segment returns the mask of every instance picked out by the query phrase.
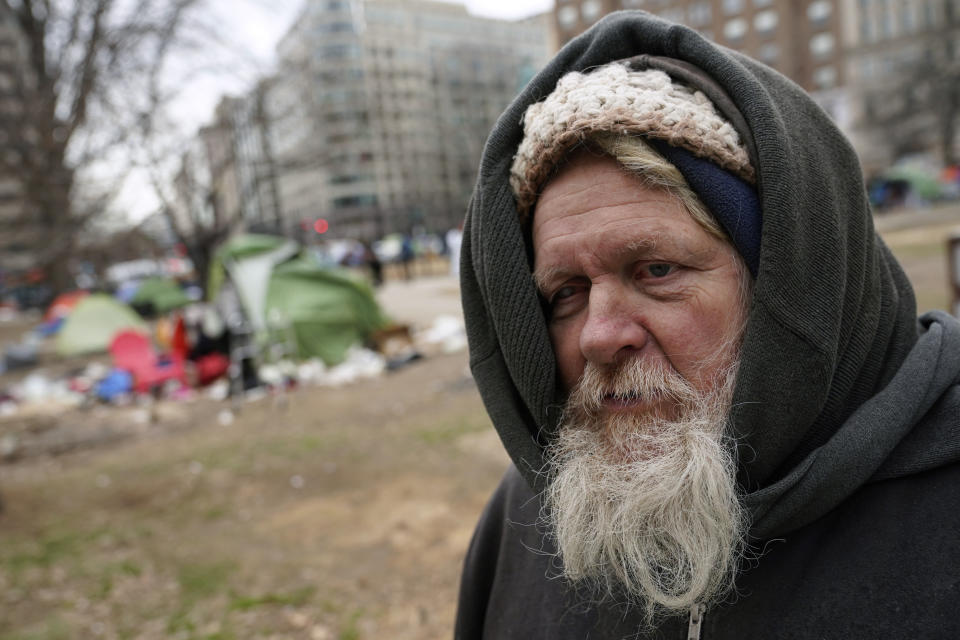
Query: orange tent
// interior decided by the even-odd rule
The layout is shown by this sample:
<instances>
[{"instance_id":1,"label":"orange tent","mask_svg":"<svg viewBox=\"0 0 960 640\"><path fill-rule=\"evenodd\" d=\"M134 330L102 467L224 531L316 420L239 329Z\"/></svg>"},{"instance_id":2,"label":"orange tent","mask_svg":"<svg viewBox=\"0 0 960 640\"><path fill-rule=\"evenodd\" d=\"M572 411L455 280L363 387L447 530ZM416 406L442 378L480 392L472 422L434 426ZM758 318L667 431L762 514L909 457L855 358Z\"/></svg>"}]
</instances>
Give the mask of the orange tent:
<instances>
[{"instance_id":1,"label":"orange tent","mask_svg":"<svg viewBox=\"0 0 960 640\"><path fill-rule=\"evenodd\" d=\"M77 290L64 293L57 296L51 303L47 309L43 317L43 322L48 322L69 315L79 301L89 295L89 291L85 290Z\"/></svg>"}]
</instances>

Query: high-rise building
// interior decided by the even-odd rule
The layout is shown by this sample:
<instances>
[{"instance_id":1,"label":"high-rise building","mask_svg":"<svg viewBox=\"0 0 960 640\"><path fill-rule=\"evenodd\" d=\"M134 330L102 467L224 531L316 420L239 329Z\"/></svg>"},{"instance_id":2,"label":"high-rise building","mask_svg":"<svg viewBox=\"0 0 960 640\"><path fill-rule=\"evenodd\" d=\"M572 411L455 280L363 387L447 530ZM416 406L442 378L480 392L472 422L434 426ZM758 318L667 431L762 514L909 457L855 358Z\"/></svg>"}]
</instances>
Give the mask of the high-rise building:
<instances>
[{"instance_id":1,"label":"high-rise building","mask_svg":"<svg viewBox=\"0 0 960 640\"><path fill-rule=\"evenodd\" d=\"M559 43L564 43L610 12L622 9L641 9L694 28L710 40L747 54L777 69L811 92L831 90L844 84L841 45L842 17L837 8L837 0L555 0L554 21Z\"/></svg>"},{"instance_id":2,"label":"high-rise building","mask_svg":"<svg viewBox=\"0 0 960 640\"><path fill-rule=\"evenodd\" d=\"M278 48L282 67L265 97L280 203L284 217L294 225L312 225L317 218L327 219L330 236L370 239L392 232L422 228L439 231L458 224L466 208L485 139L496 118L552 52L547 16L512 22L473 17L462 6L424 0L312 0Z\"/></svg>"},{"instance_id":3,"label":"high-rise building","mask_svg":"<svg viewBox=\"0 0 960 640\"><path fill-rule=\"evenodd\" d=\"M952 162L960 161L955 155L960 149L960 13L960 0L843 0L844 14L850 17L845 30L847 78L854 97L852 118L854 143L869 174L906 155L925 152L945 162L951 162L947 145L952 145L954 155Z\"/></svg>"},{"instance_id":4,"label":"high-rise building","mask_svg":"<svg viewBox=\"0 0 960 640\"><path fill-rule=\"evenodd\" d=\"M34 267L38 248L44 246L49 240L37 216L32 215L26 195L28 176L24 173L26 155L32 153L37 143L37 137L25 117L26 99L36 80L28 72L28 45L20 27L9 8L3 2L0 6L0 229L0 271L18 272Z\"/></svg>"},{"instance_id":5,"label":"high-rise building","mask_svg":"<svg viewBox=\"0 0 960 640\"><path fill-rule=\"evenodd\" d=\"M874 174L907 153L934 153L949 163L948 139L956 150L960 141L960 0L555 0L553 19L559 42L563 44L609 12L620 9L642 9L693 28L713 41L745 53L781 71L810 92L851 139L868 174Z\"/></svg>"},{"instance_id":6,"label":"high-rise building","mask_svg":"<svg viewBox=\"0 0 960 640\"><path fill-rule=\"evenodd\" d=\"M231 200L230 205L236 207L231 212L246 229L262 232L284 233L286 229L280 217L276 177L276 168L272 156L272 150L267 117L265 111L264 97L271 80L260 82L247 96L223 98L216 111L216 126L224 132L219 144L227 146L218 153L222 167L214 167L214 174L234 181L236 203Z\"/></svg>"}]
</instances>

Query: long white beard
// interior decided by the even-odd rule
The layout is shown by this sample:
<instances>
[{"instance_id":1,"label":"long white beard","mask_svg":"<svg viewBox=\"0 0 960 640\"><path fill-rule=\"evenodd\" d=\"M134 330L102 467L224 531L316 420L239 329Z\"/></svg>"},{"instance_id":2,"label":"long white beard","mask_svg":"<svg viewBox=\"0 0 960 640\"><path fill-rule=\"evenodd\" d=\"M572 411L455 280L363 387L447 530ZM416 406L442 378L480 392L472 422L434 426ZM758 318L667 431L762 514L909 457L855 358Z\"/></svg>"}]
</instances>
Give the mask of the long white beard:
<instances>
[{"instance_id":1,"label":"long white beard","mask_svg":"<svg viewBox=\"0 0 960 640\"><path fill-rule=\"evenodd\" d=\"M573 582L593 586L600 596L626 595L629 600L644 607L649 621L655 616L676 614L696 604L710 604L723 596L732 585L746 527L745 514L737 498L735 461L725 438L736 364L730 365L716 378L715 391L701 394L675 372L633 361L612 371L602 371L590 365L568 401L558 437L546 450L552 479L545 494L544 518L555 537L565 576ZM660 397L677 410L664 415L603 413L603 401L611 392L625 398L637 393L649 398Z\"/></svg>"}]
</instances>

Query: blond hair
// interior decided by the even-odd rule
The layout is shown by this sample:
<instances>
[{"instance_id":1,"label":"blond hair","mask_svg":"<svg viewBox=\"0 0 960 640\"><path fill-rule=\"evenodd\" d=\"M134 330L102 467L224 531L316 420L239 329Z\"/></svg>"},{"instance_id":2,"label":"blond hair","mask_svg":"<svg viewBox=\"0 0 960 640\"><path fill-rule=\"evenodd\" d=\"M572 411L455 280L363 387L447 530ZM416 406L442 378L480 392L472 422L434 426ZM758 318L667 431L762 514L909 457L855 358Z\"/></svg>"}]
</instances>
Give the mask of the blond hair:
<instances>
[{"instance_id":1,"label":"blond hair","mask_svg":"<svg viewBox=\"0 0 960 640\"><path fill-rule=\"evenodd\" d=\"M671 163L639 136L617 134L604 132L597 132L586 135L585 145L611 157L630 174L649 187L662 189L679 200L692 218L710 234L720 239L731 242L730 238L690 186L677 167Z\"/></svg>"}]
</instances>

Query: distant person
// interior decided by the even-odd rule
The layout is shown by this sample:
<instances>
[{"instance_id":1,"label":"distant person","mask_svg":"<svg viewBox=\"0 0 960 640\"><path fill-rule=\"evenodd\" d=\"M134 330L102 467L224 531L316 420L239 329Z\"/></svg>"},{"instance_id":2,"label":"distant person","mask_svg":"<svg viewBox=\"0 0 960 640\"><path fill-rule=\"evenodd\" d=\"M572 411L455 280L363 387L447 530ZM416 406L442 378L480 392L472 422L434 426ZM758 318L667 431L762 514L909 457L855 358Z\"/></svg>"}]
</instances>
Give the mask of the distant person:
<instances>
[{"instance_id":1,"label":"distant person","mask_svg":"<svg viewBox=\"0 0 960 640\"><path fill-rule=\"evenodd\" d=\"M451 229L445 234L445 240L449 256L450 264L450 274L454 276L459 275L460 252L462 239L462 225Z\"/></svg>"},{"instance_id":2,"label":"distant person","mask_svg":"<svg viewBox=\"0 0 960 640\"><path fill-rule=\"evenodd\" d=\"M370 270L372 283L374 287L378 287L382 285L383 281L383 266L377 254L369 242L362 243L363 251L363 261Z\"/></svg>"},{"instance_id":3,"label":"distant person","mask_svg":"<svg viewBox=\"0 0 960 640\"><path fill-rule=\"evenodd\" d=\"M404 278L408 281L412 279L412 267L415 255L412 238L405 233L402 238L400 258L404 274Z\"/></svg>"},{"instance_id":4,"label":"distant person","mask_svg":"<svg viewBox=\"0 0 960 640\"><path fill-rule=\"evenodd\" d=\"M480 519L465 561L455 635L459 640L677 638L710 640L957 638L960 631L960 321L939 311L917 318L914 293L902 269L875 231L859 164L849 143L819 106L795 84L755 60L713 44L692 30L641 12L614 13L566 45L513 102L489 137L465 227L461 286L473 373L487 409L513 462Z\"/></svg>"}]
</instances>

